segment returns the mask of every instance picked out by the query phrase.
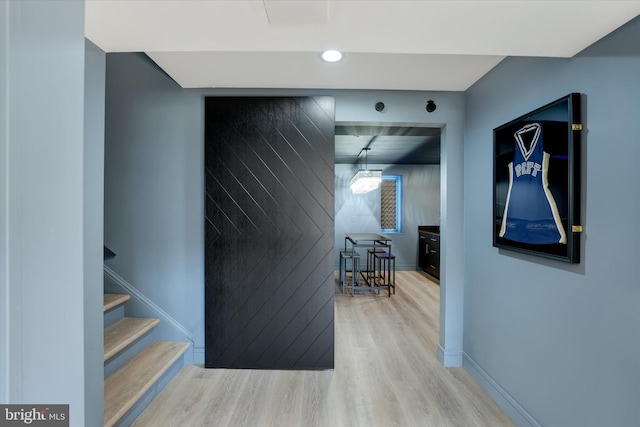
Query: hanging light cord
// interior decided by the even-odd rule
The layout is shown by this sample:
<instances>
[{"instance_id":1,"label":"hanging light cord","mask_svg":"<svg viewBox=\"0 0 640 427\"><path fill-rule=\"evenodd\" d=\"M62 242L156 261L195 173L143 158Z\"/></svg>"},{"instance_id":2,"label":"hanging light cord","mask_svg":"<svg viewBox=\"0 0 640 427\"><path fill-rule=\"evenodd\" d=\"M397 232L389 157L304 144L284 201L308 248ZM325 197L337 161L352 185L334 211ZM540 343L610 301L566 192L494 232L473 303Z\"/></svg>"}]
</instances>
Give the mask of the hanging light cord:
<instances>
[{"instance_id":1,"label":"hanging light cord","mask_svg":"<svg viewBox=\"0 0 640 427\"><path fill-rule=\"evenodd\" d=\"M371 149L370 147L372 143L376 140L378 136L376 135L374 135L368 142L366 146L362 148L356 157L356 160L359 159L359 158L363 151L365 152L365 162L367 162L367 152ZM367 168L367 166L364 167Z\"/></svg>"}]
</instances>

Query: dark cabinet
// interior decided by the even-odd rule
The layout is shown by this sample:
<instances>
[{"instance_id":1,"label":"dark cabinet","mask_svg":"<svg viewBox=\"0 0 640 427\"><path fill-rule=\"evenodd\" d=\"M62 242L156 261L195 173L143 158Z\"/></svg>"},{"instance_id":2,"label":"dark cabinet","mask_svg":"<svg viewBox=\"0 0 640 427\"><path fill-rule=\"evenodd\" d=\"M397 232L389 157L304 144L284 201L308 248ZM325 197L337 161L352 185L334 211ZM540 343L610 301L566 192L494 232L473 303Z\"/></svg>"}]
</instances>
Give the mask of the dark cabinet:
<instances>
[{"instance_id":1,"label":"dark cabinet","mask_svg":"<svg viewBox=\"0 0 640 427\"><path fill-rule=\"evenodd\" d=\"M419 267L427 273L436 278L439 279L440 275L440 236L436 233L420 231L419 234Z\"/></svg>"}]
</instances>

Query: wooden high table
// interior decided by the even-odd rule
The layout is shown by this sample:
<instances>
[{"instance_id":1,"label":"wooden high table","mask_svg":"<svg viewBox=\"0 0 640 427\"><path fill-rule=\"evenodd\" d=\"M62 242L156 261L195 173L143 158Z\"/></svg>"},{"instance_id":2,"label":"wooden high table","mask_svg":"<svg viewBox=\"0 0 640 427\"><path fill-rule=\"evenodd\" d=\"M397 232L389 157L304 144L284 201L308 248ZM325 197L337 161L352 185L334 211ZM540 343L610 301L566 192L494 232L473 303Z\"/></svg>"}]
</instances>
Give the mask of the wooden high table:
<instances>
[{"instance_id":1,"label":"wooden high table","mask_svg":"<svg viewBox=\"0 0 640 427\"><path fill-rule=\"evenodd\" d=\"M391 239L385 236L374 233L345 233L345 251L347 251L349 242L353 251L358 247L380 249L391 255ZM373 275L375 271L374 267L375 257L371 261L371 265L367 252L367 260L366 267L360 271L361 278L367 285L366 287L354 284L352 289L361 289L378 290L382 288L388 288L390 297L392 283L376 284Z\"/></svg>"}]
</instances>

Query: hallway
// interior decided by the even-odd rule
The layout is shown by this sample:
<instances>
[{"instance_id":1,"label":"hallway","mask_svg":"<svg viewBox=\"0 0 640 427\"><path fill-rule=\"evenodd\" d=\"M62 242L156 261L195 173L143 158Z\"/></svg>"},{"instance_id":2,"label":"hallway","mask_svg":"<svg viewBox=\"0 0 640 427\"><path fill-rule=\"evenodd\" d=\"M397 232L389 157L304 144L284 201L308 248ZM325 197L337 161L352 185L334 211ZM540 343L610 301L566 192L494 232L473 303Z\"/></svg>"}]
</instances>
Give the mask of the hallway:
<instances>
[{"instance_id":1,"label":"hallway","mask_svg":"<svg viewBox=\"0 0 640 427\"><path fill-rule=\"evenodd\" d=\"M333 371L287 371L204 369L200 366L185 366L138 418L134 426L373 426L479 426L513 426L512 422L463 368L443 368L437 358L439 311L439 286L417 271L397 271L397 294L391 297L364 294L353 297L336 289L335 307L336 365Z\"/></svg>"}]
</instances>

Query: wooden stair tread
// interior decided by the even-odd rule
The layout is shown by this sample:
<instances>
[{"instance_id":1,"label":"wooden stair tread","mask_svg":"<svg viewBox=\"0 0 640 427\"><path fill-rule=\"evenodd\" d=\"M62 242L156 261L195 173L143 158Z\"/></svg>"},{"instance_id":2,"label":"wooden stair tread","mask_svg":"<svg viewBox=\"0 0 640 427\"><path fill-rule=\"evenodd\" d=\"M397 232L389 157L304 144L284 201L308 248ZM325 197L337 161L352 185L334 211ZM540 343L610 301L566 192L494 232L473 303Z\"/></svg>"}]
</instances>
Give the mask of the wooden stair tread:
<instances>
[{"instance_id":1,"label":"wooden stair tread","mask_svg":"<svg viewBox=\"0 0 640 427\"><path fill-rule=\"evenodd\" d=\"M135 341L147 332L154 328L161 320L153 318L133 318L125 317L104 330L104 361L106 361Z\"/></svg>"},{"instance_id":2,"label":"wooden stair tread","mask_svg":"<svg viewBox=\"0 0 640 427\"><path fill-rule=\"evenodd\" d=\"M126 294L103 294L103 312L105 312L124 303L130 299L130 295Z\"/></svg>"},{"instance_id":3,"label":"wooden stair tread","mask_svg":"<svg viewBox=\"0 0 640 427\"><path fill-rule=\"evenodd\" d=\"M154 384L188 348L190 344L181 342L154 342L137 355L129 362L105 379L104 388L105 403L104 408L104 426L113 426Z\"/></svg>"}]
</instances>

